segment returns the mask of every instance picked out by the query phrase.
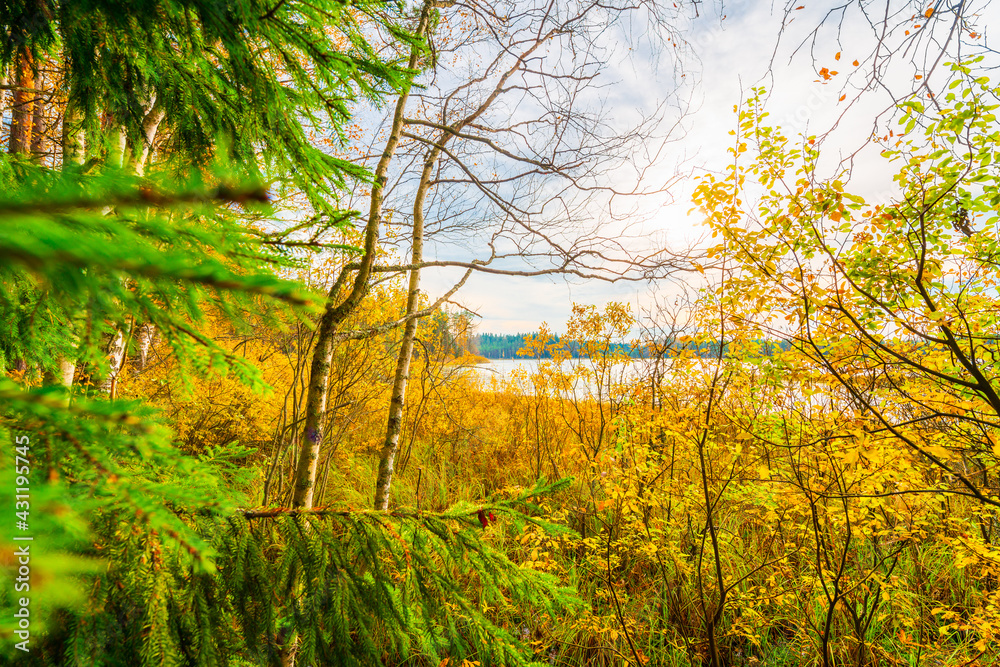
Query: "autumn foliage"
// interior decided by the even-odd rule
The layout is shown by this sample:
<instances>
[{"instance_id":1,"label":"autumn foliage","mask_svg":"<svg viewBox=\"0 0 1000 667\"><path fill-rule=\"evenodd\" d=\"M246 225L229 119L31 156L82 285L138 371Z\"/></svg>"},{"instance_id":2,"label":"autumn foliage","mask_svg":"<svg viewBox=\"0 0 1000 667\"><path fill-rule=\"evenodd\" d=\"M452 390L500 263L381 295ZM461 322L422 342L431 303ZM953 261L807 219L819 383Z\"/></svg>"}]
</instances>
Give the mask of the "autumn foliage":
<instances>
[{"instance_id":1,"label":"autumn foliage","mask_svg":"<svg viewBox=\"0 0 1000 667\"><path fill-rule=\"evenodd\" d=\"M0 436L30 438L32 454L0 451L3 487L30 486L39 557L33 561L34 648L17 664L507 666L1000 665L1000 295L1000 91L970 63L952 66L947 93L903 100L894 127L871 138L893 186L877 198L860 190L847 166L824 172L823 140L770 125L763 88L738 108L727 165L698 177L693 198L711 241L671 266L689 282L672 308L636 313L625 303L577 304L559 336L546 325L524 339L520 365L506 375L492 373L475 353L476 314L450 303L465 279L434 301L420 287L424 211L450 211L449 196L427 194L443 184L484 185L433 167L445 154L463 174L479 153L448 154L445 148L473 141L553 179L602 177L589 150L567 151L562 114L542 113L565 165L504 149L480 110L445 124L458 105L416 80L477 25L533 35L487 97L518 91L554 38L573 37L582 46L618 15L618 5L583 3L580 22L539 5L514 26L502 12L441 14L456 3L403 4L236 0L226 3L152 2L170 38L147 16L118 21L118 4L101 2L88 17L68 2L23 29L2 62L15 71L16 111L0 163L0 271ZM514 209L537 195L527 184L507 201L486 188L484 198L509 217L489 243L491 259L454 262L466 276L509 259L501 239L573 275L618 280L639 267L594 274L537 248L545 220L517 220ZM396 100L388 132L362 151L354 105ZM407 164L424 164L411 219L400 213L408 179L389 184L397 147ZM15 541L0 538L0 603L14 601ZM58 73L68 84L38 106L37 125L26 96ZM58 153L31 139L33 127L62 138ZM611 238L568 248L590 262ZM567 75L557 62L550 81L583 81L590 65ZM0 616L0 647L10 648L17 625ZM372 204L367 220L345 206L353 195ZM359 165L373 154L385 160L371 175ZM516 115L500 134L527 135ZM827 86L840 72L821 66L817 83ZM23 7L4 8L11 26Z\"/></svg>"}]
</instances>

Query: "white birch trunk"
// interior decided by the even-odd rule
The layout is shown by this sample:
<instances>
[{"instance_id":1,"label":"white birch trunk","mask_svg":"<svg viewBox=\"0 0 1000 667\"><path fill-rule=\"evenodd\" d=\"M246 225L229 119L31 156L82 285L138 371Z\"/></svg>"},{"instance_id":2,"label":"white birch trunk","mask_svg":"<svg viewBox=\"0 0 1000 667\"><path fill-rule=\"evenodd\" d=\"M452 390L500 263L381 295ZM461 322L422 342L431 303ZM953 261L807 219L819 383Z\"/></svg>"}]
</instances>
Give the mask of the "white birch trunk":
<instances>
[{"instance_id":1,"label":"white birch trunk","mask_svg":"<svg viewBox=\"0 0 1000 667\"><path fill-rule=\"evenodd\" d=\"M137 335L137 343L139 359L136 370L139 372L145 370L148 360L148 356L155 334L155 326L149 323L145 323L139 327Z\"/></svg>"},{"instance_id":2,"label":"white birch trunk","mask_svg":"<svg viewBox=\"0 0 1000 667\"><path fill-rule=\"evenodd\" d=\"M72 387L75 375L76 363L62 356L59 360L59 372L57 379L61 385L68 388Z\"/></svg>"},{"instance_id":3,"label":"white birch trunk","mask_svg":"<svg viewBox=\"0 0 1000 667\"><path fill-rule=\"evenodd\" d=\"M113 140L109 161L113 166L130 167L136 175L142 176L159 126L165 116L165 111L155 96L146 106L147 110L143 122L142 145L130 154L127 143L127 136L124 128L119 129ZM115 332L107 346L109 370L107 377L101 382L100 390L112 399L116 397L117 380L124 364L127 345L124 333L120 330ZM144 368L153 333L152 325L146 324L140 326L136 332L134 323L132 328L138 335L140 358L140 370Z\"/></svg>"},{"instance_id":4,"label":"white birch trunk","mask_svg":"<svg viewBox=\"0 0 1000 667\"><path fill-rule=\"evenodd\" d=\"M388 506L395 461L398 451L414 340L416 334L419 291L419 264L423 261L424 207L431 183L434 168L446 145L466 127L476 121L500 95L506 85L507 80L519 70L523 62L542 42L533 45L517 64L502 76L489 96L467 116L444 128L437 141L429 150L423 166L414 202L411 258L405 330L398 355L387 422L386 435L380 455L379 470L375 488L374 507L378 510L387 510Z\"/></svg>"},{"instance_id":5,"label":"white birch trunk","mask_svg":"<svg viewBox=\"0 0 1000 667\"><path fill-rule=\"evenodd\" d=\"M123 364L126 347L125 337L122 331L116 331L105 349L107 353L108 371L107 375L102 380L99 387L101 392L107 394L112 398L114 397L117 379Z\"/></svg>"},{"instance_id":6,"label":"white birch trunk","mask_svg":"<svg viewBox=\"0 0 1000 667\"><path fill-rule=\"evenodd\" d=\"M160 98L154 97L153 101L149 104L143 122L142 146L137 148L133 157L133 165L135 173L142 177L145 173L146 165L160 124L165 117L165 109Z\"/></svg>"},{"instance_id":7,"label":"white birch trunk","mask_svg":"<svg viewBox=\"0 0 1000 667\"><path fill-rule=\"evenodd\" d=\"M83 163L85 156L85 140L83 120L76 105L71 100L68 101L63 113L62 138L62 164L63 170L79 166ZM59 367L59 373L53 379L67 388L71 388L75 377L76 361L65 357L60 357L58 361ZM75 334L71 333L74 345L78 342ZM72 322L68 327L72 332Z\"/></svg>"},{"instance_id":8,"label":"white birch trunk","mask_svg":"<svg viewBox=\"0 0 1000 667\"><path fill-rule=\"evenodd\" d=\"M356 306L367 291L371 268L374 262L382 214L382 207L389 166L402 135L404 113L413 81L405 85L396 102L389 138L376 168L365 235L365 252L349 295L338 306L333 303L341 286L340 280L331 288L326 311L321 318L312 360L306 405L305 424L301 439L301 446L295 474L295 486L292 503L295 508L313 508L314 497L320 451L323 441L330 371L337 328ZM435 0L425 0L415 35L420 40L428 31L430 15ZM411 49L407 68L416 70L422 50L416 43Z\"/></svg>"},{"instance_id":9,"label":"white birch trunk","mask_svg":"<svg viewBox=\"0 0 1000 667\"><path fill-rule=\"evenodd\" d=\"M436 146L431 149L425 162L414 204L411 254L407 301L406 314L407 318L398 356L391 395L385 440L381 451L374 503L375 510L388 510L395 459L399 446L409 373L418 320L415 316L419 306L419 285L420 271L418 267L423 258L424 214L423 209L434 165L441 150Z\"/></svg>"}]
</instances>

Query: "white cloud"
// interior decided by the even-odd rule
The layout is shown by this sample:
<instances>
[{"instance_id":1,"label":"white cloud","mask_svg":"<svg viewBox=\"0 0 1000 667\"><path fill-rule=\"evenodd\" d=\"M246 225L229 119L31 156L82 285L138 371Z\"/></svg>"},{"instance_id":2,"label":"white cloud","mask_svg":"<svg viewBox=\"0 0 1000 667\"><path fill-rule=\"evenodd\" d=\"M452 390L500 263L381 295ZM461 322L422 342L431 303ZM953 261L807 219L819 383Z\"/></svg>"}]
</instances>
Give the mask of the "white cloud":
<instances>
[{"instance_id":1,"label":"white cloud","mask_svg":"<svg viewBox=\"0 0 1000 667\"><path fill-rule=\"evenodd\" d=\"M680 81L682 94L691 94L695 109L682 121L687 134L660 156L663 164L646 174L651 180L665 182L675 173L678 156L693 156L692 162L705 169L720 170L729 161L730 131L736 124L733 108L748 96L751 86L763 85L769 90L768 105L772 122L782 125L787 136L833 130L823 145L825 168L831 169L866 143L872 132L874 119L891 106L891 101L918 87L911 60L920 45L915 35L903 35L906 25L886 44L901 56L881 69L882 86L855 99L865 84L877 35L855 7L840 23L829 19L810 42L810 33L824 21L825 6L809 2L804 10L790 12L793 19L777 43L783 16L767 4L749 1L725 3L726 18L718 16L719 6L702 7L703 15L687 27L686 37L699 58L682 78L664 55L647 49L619 50L622 56L607 72L618 83L602 97L619 120L637 118L636 108L650 109ZM489 276L473 275L457 299L481 315L480 330L501 333L533 331L544 321L557 331L563 330L573 302L602 305L609 300L623 300L641 306L649 303L648 286L641 283L611 285L595 281ZM654 199L642 212L650 216L639 238L628 241L638 250L668 244L678 249L696 242L702 234L699 212L689 213L692 181L685 181L672 188L673 204ZM862 151L854 162L854 190L867 197L879 197L891 187L888 170L873 150ZM433 297L451 286L455 270L425 272L424 288ZM978 9L976 29L982 32L1000 17L1000 8L984 3ZM941 24L924 25L924 30L944 28L949 16L937 16ZM816 74L821 66L838 73L827 79ZM933 84L944 80L945 71L938 67ZM906 3L891 1L893 12ZM440 255L450 254L449 249L438 247ZM628 178L624 171L610 178ZM696 87L687 83L697 78Z\"/></svg>"}]
</instances>

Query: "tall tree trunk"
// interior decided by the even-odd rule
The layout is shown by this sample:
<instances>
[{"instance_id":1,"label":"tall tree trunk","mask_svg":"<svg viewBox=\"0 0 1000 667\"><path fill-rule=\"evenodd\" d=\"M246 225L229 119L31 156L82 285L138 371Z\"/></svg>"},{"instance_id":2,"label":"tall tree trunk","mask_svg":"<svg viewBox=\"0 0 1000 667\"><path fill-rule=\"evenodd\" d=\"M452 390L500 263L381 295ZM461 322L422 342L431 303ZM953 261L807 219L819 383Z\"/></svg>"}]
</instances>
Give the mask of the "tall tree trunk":
<instances>
[{"instance_id":1,"label":"tall tree trunk","mask_svg":"<svg viewBox=\"0 0 1000 667\"><path fill-rule=\"evenodd\" d=\"M32 137L33 112L36 94L34 90L34 66L32 54L26 49L22 49L18 55L14 78L16 87L13 97L11 126L8 150L9 154L18 154L25 153L30 149Z\"/></svg>"},{"instance_id":2,"label":"tall tree trunk","mask_svg":"<svg viewBox=\"0 0 1000 667\"><path fill-rule=\"evenodd\" d=\"M0 71L0 117L7 111L7 100L8 92L7 87L9 84L8 71L7 67L3 67Z\"/></svg>"},{"instance_id":3,"label":"tall tree trunk","mask_svg":"<svg viewBox=\"0 0 1000 667\"><path fill-rule=\"evenodd\" d=\"M119 330L114 333L111 338L105 349L107 355L108 367L108 373L100 384L100 390L104 393L114 398L114 392L119 374L123 365L125 353L128 346L125 335Z\"/></svg>"},{"instance_id":4,"label":"tall tree trunk","mask_svg":"<svg viewBox=\"0 0 1000 667\"><path fill-rule=\"evenodd\" d=\"M142 145L136 148L132 156L132 161L131 165L137 176L144 176L146 169L146 164L152 152L153 145L160 125L165 118L166 110L162 102L162 96L155 93L152 99L146 107L146 113L143 120L141 137ZM155 326L151 323L145 323L138 326L136 337L137 341L139 357L136 371L140 372L145 369L147 363L149 350L156 333Z\"/></svg>"},{"instance_id":5,"label":"tall tree trunk","mask_svg":"<svg viewBox=\"0 0 1000 667\"><path fill-rule=\"evenodd\" d=\"M35 75L33 58L28 50L22 50L18 57L16 84L18 88L14 95L9 152L13 154L21 154L29 152L40 162L47 149L44 127L44 108L43 101L33 89L44 89L44 80L41 74ZM43 375L43 381L47 384L71 387L75 375L76 363L60 356L57 370L46 370ZM68 396L63 403L68 405Z\"/></svg>"},{"instance_id":6,"label":"tall tree trunk","mask_svg":"<svg viewBox=\"0 0 1000 667\"><path fill-rule=\"evenodd\" d=\"M142 127L141 145L130 153L125 127L119 128L112 138L112 144L108 161L112 166L133 170L136 175L142 176L145 171L145 164L156 136L157 130L165 115L165 111L162 104L157 104L158 97L154 96L147 105ZM108 374L100 383L100 390L112 399L116 398L118 381L132 336L138 334L140 345L140 358L144 366L150 343L155 332L151 324L137 325L133 322L127 334L119 329L112 334L105 347L109 368Z\"/></svg>"},{"instance_id":7,"label":"tall tree trunk","mask_svg":"<svg viewBox=\"0 0 1000 667\"><path fill-rule=\"evenodd\" d=\"M135 150L133 157L133 167L136 174L140 176L145 175L146 163L152 150L159 125L164 119L166 110L162 102L162 96L154 94L154 98L148 106L143 120L141 137L143 144Z\"/></svg>"},{"instance_id":8,"label":"tall tree trunk","mask_svg":"<svg viewBox=\"0 0 1000 667\"><path fill-rule=\"evenodd\" d=\"M111 133L111 138L108 155L107 164L116 168L122 168L126 166L125 160L127 152L127 134L124 127L120 127L115 131Z\"/></svg>"},{"instance_id":9,"label":"tall tree trunk","mask_svg":"<svg viewBox=\"0 0 1000 667\"><path fill-rule=\"evenodd\" d=\"M379 470L375 491L374 506L376 510L387 510L388 506L395 459L399 446L406 392L418 320L415 316L419 306L419 266L423 258L424 224L424 207L434 166L441 151L440 147L449 137L443 137L441 144L431 148L425 161L414 203L411 253L406 314L407 318L398 355L391 396L385 439L380 455Z\"/></svg>"},{"instance_id":10,"label":"tall tree trunk","mask_svg":"<svg viewBox=\"0 0 1000 667\"><path fill-rule=\"evenodd\" d=\"M63 170L81 165L84 161L85 151L84 123L76 105L69 98L63 112L62 142L62 164ZM46 381L71 388L73 384L76 367L76 360L61 356L58 361L59 365L59 374L48 376ZM76 337L72 332L72 324L68 322L67 327L76 342Z\"/></svg>"},{"instance_id":11,"label":"tall tree trunk","mask_svg":"<svg viewBox=\"0 0 1000 667\"><path fill-rule=\"evenodd\" d=\"M72 166L78 166L83 164L86 152L85 124L83 115L71 97L67 102L63 115L62 138L62 164L64 170Z\"/></svg>"},{"instance_id":12,"label":"tall tree trunk","mask_svg":"<svg viewBox=\"0 0 1000 667\"><path fill-rule=\"evenodd\" d=\"M42 163L48 148L46 138L44 116L45 106L40 98L36 97L33 103L32 120L32 131L30 145L30 150L35 159L38 163ZM35 87L41 90L45 90L45 80L43 75L40 71L35 78Z\"/></svg>"},{"instance_id":13,"label":"tall tree trunk","mask_svg":"<svg viewBox=\"0 0 1000 667\"><path fill-rule=\"evenodd\" d=\"M145 370L148 360L148 355L155 333L155 328L153 324L149 323L145 323L139 327L137 339L139 358L136 370L138 372Z\"/></svg>"},{"instance_id":14,"label":"tall tree trunk","mask_svg":"<svg viewBox=\"0 0 1000 667\"><path fill-rule=\"evenodd\" d=\"M337 328L357 306L367 291L370 274L375 258L382 215L382 207L389 166L402 135L404 113L412 84L412 78L404 87L396 101L389 137L376 169L371 195L370 209L366 227L364 253L350 292L338 305L334 302L346 280L347 272L343 272L329 292L326 310L320 321L311 366L306 404L305 425L302 435L292 505L297 508L311 508L313 504L320 449L323 441L330 369ZM430 15L435 0L425 0L414 37L423 40L428 30ZM421 44L415 43L411 48L408 63L408 69L416 70L423 49Z\"/></svg>"},{"instance_id":15,"label":"tall tree trunk","mask_svg":"<svg viewBox=\"0 0 1000 667\"><path fill-rule=\"evenodd\" d=\"M419 286L419 265L422 261L424 225L424 208L434 168L447 143L480 117L501 94L509 78L517 72L530 54L541 45L540 41L527 50L517 64L501 76L493 91L468 115L447 126L442 121L442 131L437 141L430 148L423 166L414 203L411 260L407 305L407 318L396 366L385 439L380 455L379 473L377 478L374 502L375 509L387 510L395 460L398 451L409 371L417 326L417 321L414 316L418 308Z\"/></svg>"}]
</instances>

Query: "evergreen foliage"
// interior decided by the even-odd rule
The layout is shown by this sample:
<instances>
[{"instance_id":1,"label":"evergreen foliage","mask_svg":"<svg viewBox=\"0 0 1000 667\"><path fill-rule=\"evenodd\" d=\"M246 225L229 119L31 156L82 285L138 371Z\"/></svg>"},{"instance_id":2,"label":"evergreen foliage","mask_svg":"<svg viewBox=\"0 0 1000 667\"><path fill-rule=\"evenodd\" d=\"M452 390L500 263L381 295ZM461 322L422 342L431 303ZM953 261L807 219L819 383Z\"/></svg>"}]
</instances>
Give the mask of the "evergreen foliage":
<instances>
[{"instance_id":1,"label":"evergreen foliage","mask_svg":"<svg viewBox=\"0 0 1000 667\"><path fill-rule=\"evenodd\" d=\"M322 510L302 513L265 510L228 516L187 516L211 544L221 576L210 576L193 569L185 552L153 535L136 532L129 522L109 521L100 528L110 548L110 569L95 584L105 607L84 615L64 640L69 659L77 664L161 664L163 656L174 656L175 664L231 664L237 656L252 664L274 664L284 646L297 644L296 661L302 664L345 665L399 664L417 657L425 664L437 664L442 658L479 660L482 664L525 665L525 647L510 633L491 622L483 611L490 606L551 614L577 601L548 574L518 568L501 553L484 544L475 515L480 508L463 505L437 515L406 510L387 513ZM565 481L555 486L537 486L512 499L498 501L487 508L516 525L526 521L555 528L523 513L537 511L532 498L566 486Z\"/></svg>"},{"instance_id":2,"label":"evergreen foliage","mask_svg":"<svg viewBox=\"0 0 1000 667\"><path fill-rule=\"evenodd\" d=\"M347 3L325 0L315 2L256 0L147 0L125 3L108 0L88 0L84 2L6 3L0 9L0 24L8 28L0 49L0 64L10 65L22 47L37 53L58 52L64 61L69 105L82 117L90 146L103 144L108 126L122 128L132 147L145 143L143 120L154 107L162 111L171 130L159 146L161 155L170 158L181 173L222 153L248 178L286 185L305 193L316 212L337 221L335 201L346 177L365 178L365 171L318 148L308 134L319 131L343 142L351 102L360 99L377 102L382 94L398 87L409 73L378 56L361 33L364 22L381 24L398 39L410 39L393 24L400 8L378 0ZM110 146L90 159L116 161ZM123 165L135 158L126 154Z\"/></svg>"},{"instance_id":3,"label":"evergreen foliage","mask_svg":"<svg viewBox=\"0 0 1000 667\"><path fill-rule=\"evenodd\" d=\"M23 434L31 441L32 533L45 537L47 554L62 546L78 556L69 560L70 570L92 567L92 517L124 516L143 534L160 534L178 545L201 571L212 572L211 549L193 528L178 517L175 511L232 511L234 499L223 483L218 462L182 457L173 445L171 433L148 408L133 402L106 400L79 379L103 377L107 367L100 341L106 334L135 322L154 322L163 345L190 371L234 372L246 381L261 385L256 368L220 347L203 330L209 315L224 314L235 329L254 321L277 323L279 315L294 316L291 305L308 303L308 292L262 268L283 260L254 242L254 234L212 213L211 202L261 199L260 189L208 188L194 181L175 194L161 194L147 182L142 185L115 173L80 181L73 175L55 177L40 169L21 166L19 175L25 186L12 192L12 201L0 203L4 232L0 237L0 317L7 327L0 341L1 361L11 377L0 380L0 425L8 442ZM37 604L36 624L61 605L46 605L47 595L60 602L56 588L67 587L69 571L55 562L46 577L44 562L35 562L37 589L31 593ZM84 391L71 403L64 387L38 385L62 355L78 360L77 376ZM4 448L2 477L7 489L15 487L12 452ZM150 207L152 201L162 204L189 202L182 211ZM6 509L14 500L8 493L3 500ZM115 215L101 212L113 203ZM15 360L25 371L12 370ZM13 584L3 594L13 595Z\"/></svg>"},{"instance_id":4,"label":"evergreen foliage","mask_svg":"<svg viewBox=\"0 0 1000 667\"><path fill-rule=\"evenodd\" d=\"M552 578L518 567L480 540L475 507L460 506L442 514L329 512L300 515L272 511L244 513L246 473L228 463L246 452L208 453L197 458L181 455L153 412L136 403L79 397L70 405L62 388L36 387L28 376L22 384L4 378L0 390L5 440L26 433L32 442L32 531L45 539L47 553L61 548L60 561L35 561L33 597L50 633L43 646L21 658L24 664L226 664L239 655L253 664L267 664L292 646L307 664L382 664L404 656L475 656L484 664L522 664L525 647L489 621L479 605L511 605L550 612L573 600ZM211 214L209 203L172 211L161 207L170 203L253 200L260 190L194 187L165 195L116 177L90 182L86 191L59 179L49 183L44 200L19 193L15 202L0 205L7 227L0 241L4 272L0 287L0 307L22 334L5 336L5 356L26 354L42 370L64 349L57 328L35 325L73 317L87 318L89 335L75 347L92 374L101 374L99 333L129 320L156 322L164 342L190 370L233 370L249 381L258 381L254 367L220 348L199 330L209 313L223 313L233 328L303 312L311 298L298 285L275 277L265 267L283 262L261 248L256 235ZM522 513L537 511L531 500L551 487L539 487L489 508L518 520L549 526ZM15 487L10 450L3 449L0 482ZM12 608L13 583L6 570L1 593ZM107 568L92 584L72 577ZM92 304L87 314L72 312L81 303ZM80 581L70 595L65 594L67 581ZM98 213L114 202L115 216Z\"/></svg>"},{"instance_id":5,"label":"evergreen foliage","mask_svg":"<svg viewBox=\"0 0 1000 667\"><path fill-rule=\"evenodd\" d=\"M376 54L363 35L365 24L377 25L398 41L411 41L395 24L403 6L385 3L158 0L127 4L95 0L78 3L9 3L1 8L0 64L26 63L29 55L57 60L68 87L64 123L79 119L88 151L49 171L26 152L0 158L0 324L0 438L9 443L26 439L28 470L15 473L13 447L0 452L0 484L31 488L26 534L33 538L30 652L14 650L16 621L9 613L0 618L0 650L20 664L192 665L310 663L356 665L471 657L483 664L524 664L529 650L488 616L488 605L551 615L576 599L552 577L517 566L482 540L478 506L461 505L445 513L324 511L299 514L270 509L250 512L253 470L236 464L251 452L238 445L185 455L162 417L142 402L117 400L96 387L122 370L109 363L108 341L123 336L127 356L139 325L154 329L159 353L170 356L180 384L188 377L230 374L259 391L268 390L257 367L218 342L213 330L242 335L259 326L276 333L311 320L323 302L301 284L279 277L295 266L286 236L246 222L274 219L271 195L303 194L315 214L312 233L350 218L336 203L346 179L366 179L367 173L315 146L313 133L324 132L343 142L352 100L375 100L413 74ZM535 518L534 498L564 484L531 489L487 508L508 519L556 529ZM2 608L16 608L15 569L0 570ZM71 391L53 380L68 361L76 369ZM0 555L6 565L18 545L3 533ZM14 517L13 496L5 493L0 508ZM165 128L152 147L151 125L162 121Z\"/></svg>"},{"instance_id":6,"label":"evergreen foliage","mask_svg":"<svg viewBox=\"0 0 1000 667\"><path fill-rule=\"evenodd\" d=\"M262 267L288 265L286 260L260 243L260 234L246 228L229 216L215 215L214 203L228 203L238 206L266 199L262 188L209 187L200 176L180 185L165 183L163 195L146 181L113 172L80 184L72 175L53 175L38 168L22 167L27 186L16 192L14 202L0 203L5 226L0 245L4 279L0 286L0 312L7 329L0 347L6 368L15 358L51 371L57 355L72 355L100 375L105 359L99 344L103 336L137 322L151 322L174 352L200 369L228 367L253 382L257 371L243 360L229 355L195 326L210 313L223 313L236 328L251 321L277 323L282 315L290 315L289 305L310 305L312 297L299 285L279 278ZM100 210L113 203L118 215L108 216ZM170 210L166 205L185 203L184 211Z\"/></svg>"}]
</instances>

